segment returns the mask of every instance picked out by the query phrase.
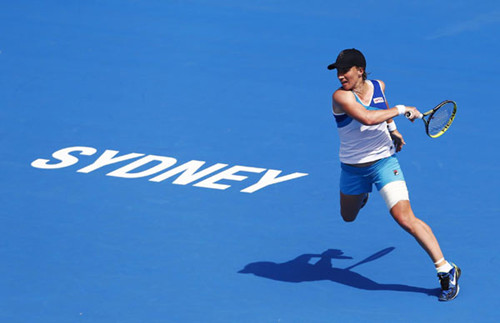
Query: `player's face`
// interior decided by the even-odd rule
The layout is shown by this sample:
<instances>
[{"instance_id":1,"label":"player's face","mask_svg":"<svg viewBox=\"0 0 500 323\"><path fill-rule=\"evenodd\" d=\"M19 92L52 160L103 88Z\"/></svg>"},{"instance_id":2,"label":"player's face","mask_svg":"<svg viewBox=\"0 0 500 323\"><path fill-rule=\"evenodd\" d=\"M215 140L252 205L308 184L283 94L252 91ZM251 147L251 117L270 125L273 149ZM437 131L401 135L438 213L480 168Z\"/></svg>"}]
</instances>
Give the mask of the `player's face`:
<instances>
[{"instance_id":1,"label":"player's face","mask_svg":"<svg viewBox=\"0 0 500 323\"><path fill-rule=\"evenodd\" d=\"M363 81L362 77L363 73L363 69L358 67L352 66L354 67L348 68L341 68L337 69L337 76L344 90L351 90L355 88L359 83Z\"/></svg>"}]
</instances>

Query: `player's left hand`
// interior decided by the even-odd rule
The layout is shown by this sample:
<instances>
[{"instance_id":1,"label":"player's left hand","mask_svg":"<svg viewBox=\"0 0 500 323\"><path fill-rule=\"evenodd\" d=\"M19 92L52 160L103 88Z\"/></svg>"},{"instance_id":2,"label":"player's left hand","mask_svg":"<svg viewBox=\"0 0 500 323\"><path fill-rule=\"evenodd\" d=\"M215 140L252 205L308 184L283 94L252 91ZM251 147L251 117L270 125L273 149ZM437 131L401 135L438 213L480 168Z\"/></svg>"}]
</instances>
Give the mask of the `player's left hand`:
<instances>
[{"instance_id":1,"label":"player's left hand","mask_svg":"<svg viewBox=\"0 0 500 323\"><path fill-rule=\"evenodd\" d=\"M390 133L391 137L394 143L396 148L396 152L397 152L401 151L403 146L406 144L401 134L397 129L391 132Z\"/></svg>"}]
</instances>

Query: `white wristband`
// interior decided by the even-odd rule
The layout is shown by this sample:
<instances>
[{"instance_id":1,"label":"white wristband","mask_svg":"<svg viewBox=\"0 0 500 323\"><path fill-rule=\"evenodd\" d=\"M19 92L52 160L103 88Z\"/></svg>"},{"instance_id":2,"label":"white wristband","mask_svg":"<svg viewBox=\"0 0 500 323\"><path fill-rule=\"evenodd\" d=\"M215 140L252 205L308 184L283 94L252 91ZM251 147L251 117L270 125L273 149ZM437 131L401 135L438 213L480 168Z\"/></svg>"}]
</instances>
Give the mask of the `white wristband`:
<instances>
[{"instance_id":1,"label":"white wristband","mask_svg":"<svg viewBox=\"0 0 500 323\"><path fill-rule=\"evenodd\" d=\"M404 115L406 111L406 106L402 105L397 105L395 106L398 110L398 115Z\"/></svg>"},{"instance_id":2,"label":"white wristband","mask_svg":"<svg viewBox=\"0 0 500 323\"><path fill-rule=\"evenodd\" d=\"M391 132L397 129L397 127L395 122L393 119L393 122L389 123L387 123L387 127L389 131L390 132Z\"/></svg>"}]
</instances>

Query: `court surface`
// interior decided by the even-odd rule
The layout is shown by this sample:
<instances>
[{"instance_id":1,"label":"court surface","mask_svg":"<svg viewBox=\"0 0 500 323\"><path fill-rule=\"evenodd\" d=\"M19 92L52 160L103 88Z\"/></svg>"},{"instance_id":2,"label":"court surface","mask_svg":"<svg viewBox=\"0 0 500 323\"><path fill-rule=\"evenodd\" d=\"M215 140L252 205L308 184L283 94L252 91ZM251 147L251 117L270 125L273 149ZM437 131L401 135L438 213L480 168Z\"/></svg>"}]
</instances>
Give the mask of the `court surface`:
<instances>
[{"instance_id":1,"label":"court surface","mask_svg":"<svg viewBox=\"0 0 500 323\"><path fill-rule=\"evenodd\" d=\"M5 322L431 322L498 322L499 295L499 169L498 98L500 6L496 1L356 1L127 1L4 1L0 6L0 124L1 168L0 321ZM386 81L388 103L414 105L423 111L448 98L458 102L458 115L448 133L437 139L428 138L420 121L413 124L399 117L396 121L408 144L399 155L415 213L432 227L447 258L463 268L459 298L446 304L437 301L438 280L431 261L417 243L393 221L376 192L354 223L343 223L338 211L338 137L330 107L331 93L339 86L335 73L326 69L341 49L355 47L365 52L369 77Z\"/></svg>"}]
</instances>

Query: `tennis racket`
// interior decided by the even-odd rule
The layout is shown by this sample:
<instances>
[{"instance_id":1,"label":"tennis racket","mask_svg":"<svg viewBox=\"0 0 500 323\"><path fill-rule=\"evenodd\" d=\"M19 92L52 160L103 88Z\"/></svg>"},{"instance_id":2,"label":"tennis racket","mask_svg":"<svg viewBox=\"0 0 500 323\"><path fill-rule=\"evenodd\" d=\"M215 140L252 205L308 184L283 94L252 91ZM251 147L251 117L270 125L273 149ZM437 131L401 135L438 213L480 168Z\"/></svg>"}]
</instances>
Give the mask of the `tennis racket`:
<instances>
[{"instance_id":1,"label":"tennis racket","mask_svg":"<svg viewBox=\"0 0 500 323\"><path fill-rule=\"evenodd\" d=\"M447 100L442 102L432 109L418 116L418 118L422 119L425 125L425 130L428 136L432 138L436 138L441 136L448 130L452 123L455 117L457 109L457 106L455 102L450 100ZM406 117L410 119L412 117L412 113L409 111L405 113Z\"/></svg>"}]
</instances>

